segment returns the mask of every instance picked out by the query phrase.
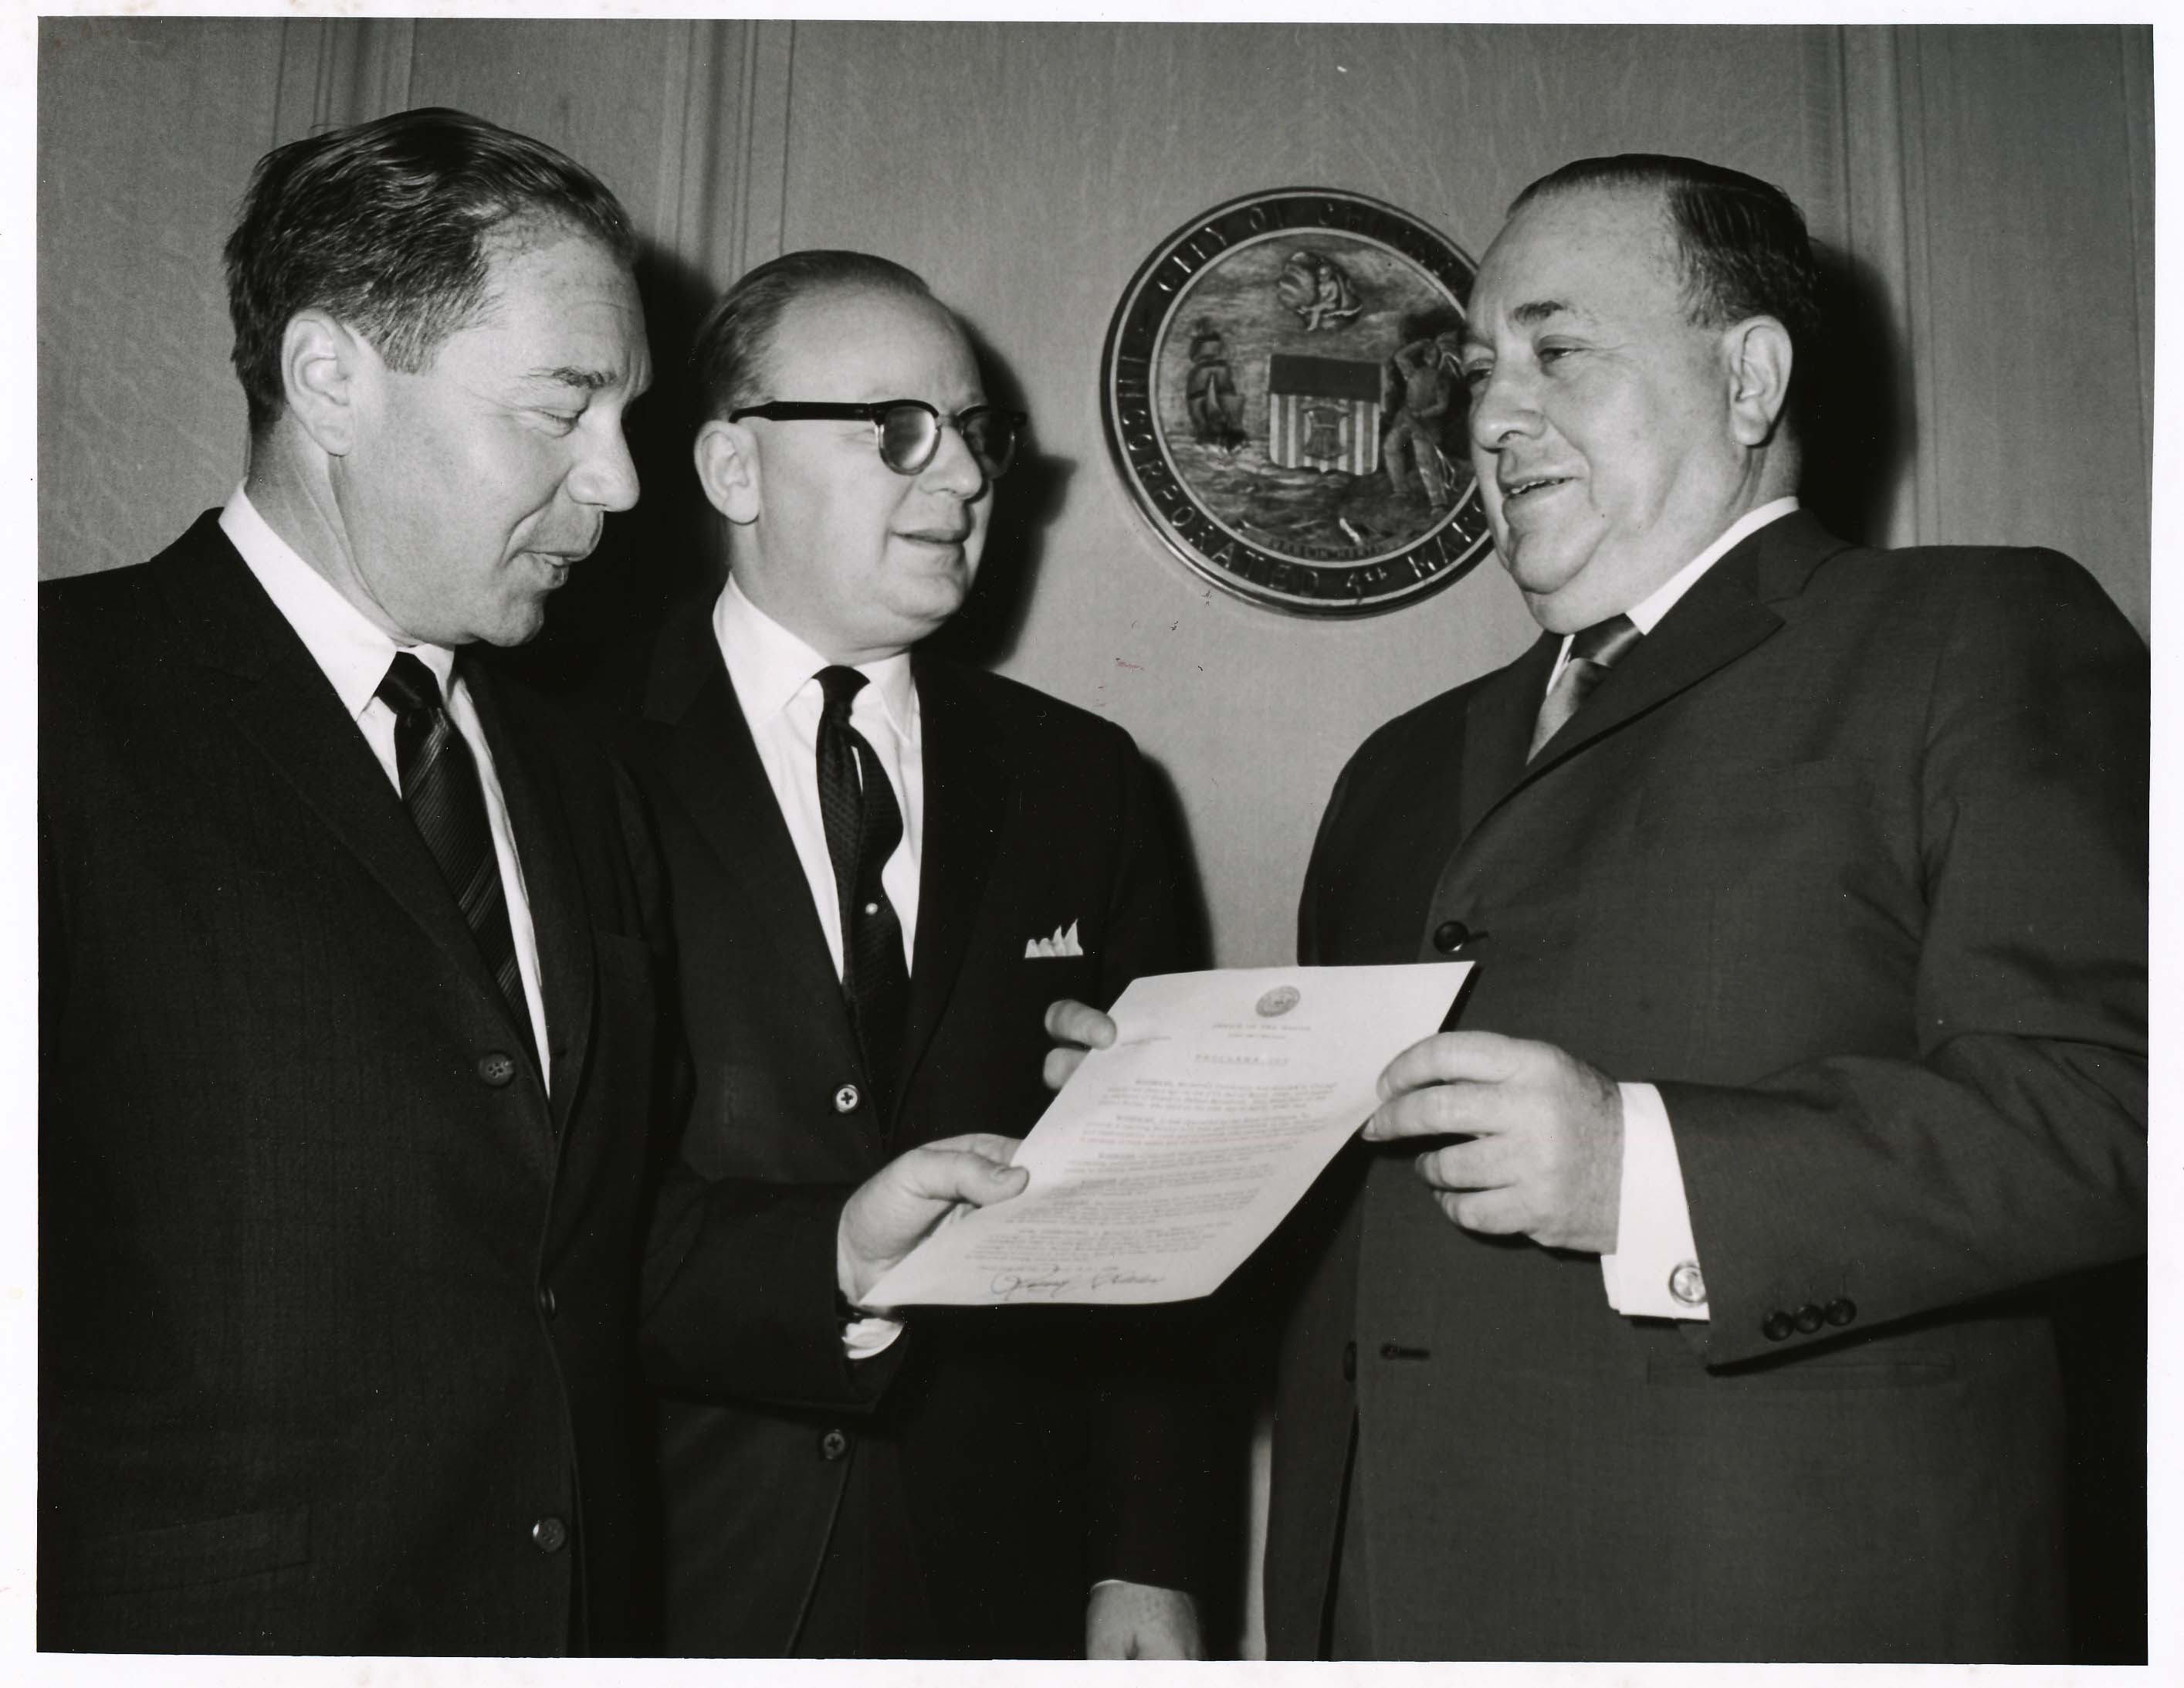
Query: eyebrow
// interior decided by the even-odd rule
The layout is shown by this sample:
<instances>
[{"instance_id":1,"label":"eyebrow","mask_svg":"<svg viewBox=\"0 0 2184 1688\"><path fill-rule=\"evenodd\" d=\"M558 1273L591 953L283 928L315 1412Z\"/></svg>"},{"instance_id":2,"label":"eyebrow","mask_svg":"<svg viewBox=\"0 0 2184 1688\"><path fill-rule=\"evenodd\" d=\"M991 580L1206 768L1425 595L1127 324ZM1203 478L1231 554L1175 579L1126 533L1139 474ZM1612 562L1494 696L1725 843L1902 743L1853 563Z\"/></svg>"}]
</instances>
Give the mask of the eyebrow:
<instances>
[{"instance_id":1,"label":"eyebrow","mask_svg":"<svg viewBox=\"0 0 2184 1688\"><path fill-rule=\"evenodd\" d=\"M1529 327L1559 315L1568 315L1589 320L1589 314L1565 302L1555 298L1526 303L1515 307L1510 313L1511 320L1519 326Z\"/></svg>"},{"instance_id":2,"label":"eyebrow","mask_svg":"<svg viewBox=\"0 0 2184 1688\"><path fill-rule=\"evenodd\" d=\"M1585 321L1592 320L1591 314L1566 302L1552 298L1524 303L1513 308L1508 313L1509 320L1518 327L1529 328L1563 315ZM1460 350L1490 349L1490 342L1472 320L1467 320L1460 343Z\"/></svg>"},{"instance_id":3,"label":"eyebrow","mask_svg":"<svg viewBox=\"0 0 2184 1688\"><path fill-rule=\"evenodd\" d=\"M610 372L567 366L533 369L523 377L524 381L577 388L590 392L600 391L616 385L621 377Z\"/></svg>"}]
</instances>

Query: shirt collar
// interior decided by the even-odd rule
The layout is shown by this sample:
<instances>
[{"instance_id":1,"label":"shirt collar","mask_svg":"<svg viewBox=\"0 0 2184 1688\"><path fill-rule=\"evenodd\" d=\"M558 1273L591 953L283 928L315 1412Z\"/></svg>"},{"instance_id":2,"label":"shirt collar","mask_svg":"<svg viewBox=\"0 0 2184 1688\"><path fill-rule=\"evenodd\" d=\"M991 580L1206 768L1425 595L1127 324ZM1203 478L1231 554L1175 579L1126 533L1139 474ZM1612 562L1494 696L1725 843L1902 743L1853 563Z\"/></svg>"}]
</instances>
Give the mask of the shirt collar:
<instances>
[{"instance_id":1,"label":"shirt collar","mask_svg":"<svg viewBox=\"0 0 2184 1688\"><path fill-rule=\"evenodd\" d=\"M801 638L760 610L743 593L732 572L716 602L712 619L714 630L739 702L754 720L769 718L786 708L828 660ZM916 741L919 716L910 655L905 651L874 662L857 665L894 730L905 744Z\"/></svg>"},{"instance_id":2,"label":"shirt collar","mask_svg":"<svg viewBox=\"0 0 2184 1688\"><path fill-rule=\"evenodd\" d=\"M1650 633L1680 599L1719 560L1743 539L1762 527L1800 508L1796 496L1785 496L1753 509L1737 520L1695 559L1658 589L1625 613L1641 633Z\"/></svg>"},{"instance_id":3,"label":"shirt collar","mask_svg":"<svg viewBox=\"0 0 2184 1688\"><path fill-rule=\"evenodd\" d=\"M219 526L325 674L352 717L359 717L372 701L398 651L407 650L432 669L444 696L449 695L455 654L450 648L425 643L401 644L370 620L276 533L238 486L221 511Z\"/></svg>"}]
</instances>

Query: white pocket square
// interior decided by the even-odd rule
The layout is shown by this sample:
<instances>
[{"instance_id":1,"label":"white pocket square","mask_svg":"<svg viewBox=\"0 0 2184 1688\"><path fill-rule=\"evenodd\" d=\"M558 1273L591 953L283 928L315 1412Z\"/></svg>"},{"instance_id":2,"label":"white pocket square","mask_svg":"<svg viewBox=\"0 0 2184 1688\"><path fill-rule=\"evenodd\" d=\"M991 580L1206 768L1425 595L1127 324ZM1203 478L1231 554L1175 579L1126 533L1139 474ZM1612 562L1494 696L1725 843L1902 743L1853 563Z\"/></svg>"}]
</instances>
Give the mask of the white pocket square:
<instances>
[{"instance_id":1,"label":"white pocket square","mask_svg":"<svg viewBox=\"0 0 2184 1688\"><path fill-rule=\"evenodd\" d=\"M1073 921L1066 930L1058 928L1050 938L1028 939L1024 954L1027 959L1077 957L1084 954L1078 938L1078 923Z\"/></svg>"}]
</instances>

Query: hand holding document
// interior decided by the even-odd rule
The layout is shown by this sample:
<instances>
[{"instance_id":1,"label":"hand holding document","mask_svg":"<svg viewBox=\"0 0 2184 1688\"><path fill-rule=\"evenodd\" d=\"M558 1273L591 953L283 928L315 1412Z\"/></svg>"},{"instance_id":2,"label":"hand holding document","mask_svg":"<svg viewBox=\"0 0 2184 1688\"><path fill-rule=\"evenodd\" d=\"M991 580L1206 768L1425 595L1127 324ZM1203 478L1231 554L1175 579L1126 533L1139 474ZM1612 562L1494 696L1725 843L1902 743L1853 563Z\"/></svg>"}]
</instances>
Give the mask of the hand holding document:
<instances>
[{"instance_id":1,"label":"hand holding document","mask_svg":"<svg viewBox=\"0 0 2184 1688\"><path fill-rule=\"evenodd\" d=\"M1396 1054L1440 1028L1471 964L1454 962L1401 966L1228 970L1142 978L1129 986L1111 1011L1119 1033L1112 1047L1089 1054L1013 1157L1030 1180L1023 1195L988 1208L961 1209L871 1289L862 1305L878 1310L922 1305L1168 1302L1210 1294L1262 1243L1375 1108L1377 1077Z\"/></svg>"}]
</instances>

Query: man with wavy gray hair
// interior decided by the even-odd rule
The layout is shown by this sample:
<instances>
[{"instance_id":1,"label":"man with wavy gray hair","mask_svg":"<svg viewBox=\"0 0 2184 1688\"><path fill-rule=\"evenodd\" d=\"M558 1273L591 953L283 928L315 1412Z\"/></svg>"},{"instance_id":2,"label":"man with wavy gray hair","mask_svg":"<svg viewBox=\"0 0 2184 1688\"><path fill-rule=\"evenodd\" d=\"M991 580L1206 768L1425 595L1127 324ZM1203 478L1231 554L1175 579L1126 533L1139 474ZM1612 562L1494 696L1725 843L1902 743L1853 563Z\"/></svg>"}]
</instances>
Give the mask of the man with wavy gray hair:
<instances>
[{"instance_id":1,"label":"man with wavy gray hair","mask_svg":"<svg viewBox=\"0 0 2184 1688\"><path fill-rule=\"evenodd\" d=\"M251 438L242 485L153 561L42 588L40 796L42 991L39 1644L47 1650L516 1654L626 1650L638 1518L628 1399L646 1145L661 1084L658 880L633 791L468 653L536 632L546 600L638 493L622 419L649 378L629 219L595 177L549 147L457 112L426 109L293 142L260 160L226 249L230 301ZM885 1256L889 1237L931 1222L960 1189L988 1198L1017 1187L991 1158L944 1147L873 1182L838 1222L842 1245ZM765 1317L740 1281L720 1321Z\"/></svg>"}]
</instances>

